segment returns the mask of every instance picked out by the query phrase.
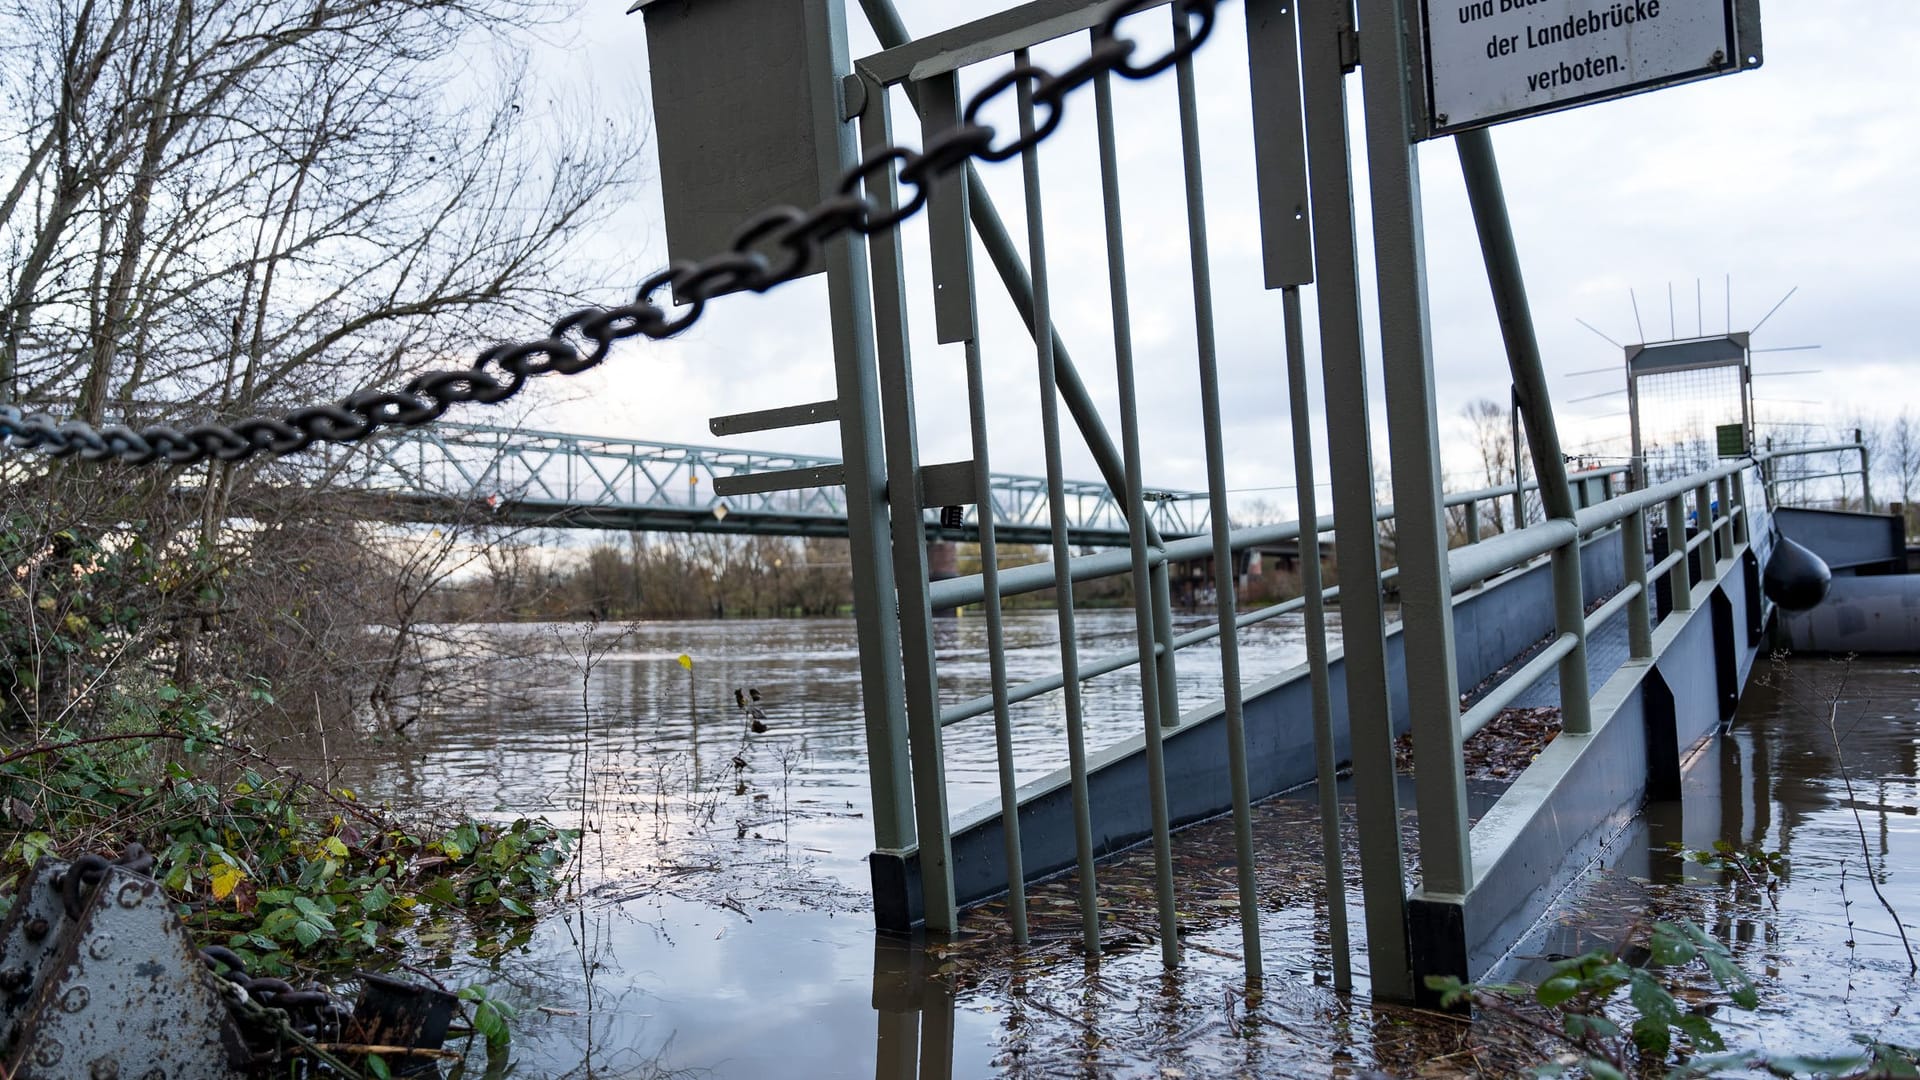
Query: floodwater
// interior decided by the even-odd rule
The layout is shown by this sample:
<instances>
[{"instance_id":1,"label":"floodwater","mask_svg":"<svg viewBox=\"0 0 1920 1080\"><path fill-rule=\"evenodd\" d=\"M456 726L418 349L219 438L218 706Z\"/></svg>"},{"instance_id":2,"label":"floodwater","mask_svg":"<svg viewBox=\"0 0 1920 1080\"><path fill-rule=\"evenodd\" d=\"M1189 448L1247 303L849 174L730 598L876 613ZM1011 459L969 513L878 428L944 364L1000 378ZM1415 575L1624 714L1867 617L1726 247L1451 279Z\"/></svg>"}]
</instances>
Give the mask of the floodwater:
<instances>
[{"instance_id":1,"label":"floodwater","mask_svg":"<svg viewBox=\"0 0 1920 1080\"><path fill-rule=\"evenodd\" d=\"M520 1008L511 1076L866 1077L1348 1075L1511 1075L1541 1059L1540 1040L1494 1018L1472 1023L1367 1004L1356 866L1347 866L1359 995L1335 995L1311 792L1258 807L1264 980L1249 992L1233 908L1230 830L1207 824L1182 833L1176 845L1187 964L1171 978L1159 967L1148 860L1137 850L1100 869L1108 953L1098 966L1081 959L1070 884L1055 882L1033 890L1034 946L1016 955L993 906L972 913L957 941L903 941L876 934L865 911L866 855L871 843L853 627L844 619L513 628L543 644L537 684L517 697L445 703L395 740L359 744L333 764L367 799L588 825L577 891L488 961L453 952L443 979L486 983ZM1867 887L1868 859L1890 904L1911 924L1920 916L1919 666L1863 661L1847 669L1835 731L1854 791L1843 786L1826 712L1840 669L1824 661L1795 661L1752 690L1730 735L1707 745L1689 766L1685 802L1653 807L1565 897L1501 974L1536 974L1542 959L1611 942L1647 918L1686 918L1722 932L1763 990L1757 1014L1722 1008L1714 1018L1733 1044L1806 1052L1843 1045L1855 1033L1920 1044L1920 1018L1894 923ZM949 805L956 810L997 797L990 716L947 729ZM1060 694L1015 707L1015 745L1023 782L1065 764ZM987 692L984 623L972 618L942 623L938 648L947 703ZM1716 840L1786 852L1791 868L1772 890L1679 858L1668 845L1707 849ZM1096 748L1138 730L1138 682L1125 670L1087 684L1089 745ZM1050 613L1008 616L1014 682L1055 669L1055 621ZM1247 678L1274 674L1304 659L1299 623L1276 621L1242 633ZM1130 612L1081 612L1082 657L1122 650L1134 639ZM1189 708L1218 696L1217 648L1183 650L1181 701ZM750 735L733 688L758 687L770 731Z\"/></svg>"}]
</instances>

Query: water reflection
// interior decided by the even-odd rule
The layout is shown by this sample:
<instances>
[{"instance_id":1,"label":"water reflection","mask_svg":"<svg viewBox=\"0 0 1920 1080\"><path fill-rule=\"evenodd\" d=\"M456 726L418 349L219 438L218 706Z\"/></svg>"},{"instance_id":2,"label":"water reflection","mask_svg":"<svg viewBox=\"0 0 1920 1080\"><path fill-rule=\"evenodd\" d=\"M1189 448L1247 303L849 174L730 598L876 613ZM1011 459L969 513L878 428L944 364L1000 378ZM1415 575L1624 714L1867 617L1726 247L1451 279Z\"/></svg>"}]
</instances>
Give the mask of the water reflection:
<instances>
[{"instance_id":1,"label":"water reflection","mask_svg":"<svg viewBox=\"0 0 1920 1080\"><path fill-rule=\"evenodd\" d=\"M1180 897L1188 918L1187 967L1167 978L1149 941L1126 936L1133 905L1122 860L1102 869L1103 898L1113 906L1116 946L1097 969L1085 967L1069 940L1044 933L1051 893L1035 891L1036 945L1015 957L990 928L963 942L902 941L875 934L866 911L864 854L871 841L852 623L841 620L650 624L620 639L590 672L569 665L558 646L522 706L453 705L421 719L410 740L366 744L340 781L398 805L446 805L590 820L577 891L520 946L489 963L455 960L448 981L486 981L521 1009L516 1075L917 1078L1085 1075L1314 1075L1377 1068L1404 1075L1443 1059L1495 1073L1539 1060L1534 1041L1486 1026L1439 1022L1332 994L1313 815L1268 803L1260 827L1275 852L1267 867L1300 861L1298 889L1262 882L1269 978L1257 988L1244 983L1232 915L1210 923L1206 826L1182 835L1201 854L1182 863ZM1919 914L1920 688L1911 665L1860 663L1851 668L1834 731L1825 722L1839 669L1805 661L1751 690L1735 726L1688 765L1682 801L1650 805L1604 866L1572 889L1502 977L1537 976L1544 958L1612 944L1638 920L1688 917L1722 934L1764 990L1763 1010L1715 1017L1732 1040L1808 1051L1842 1046L1853 1031L1919 1042L1897 927L1868 890L1861 828L1888 899L1910 921ZM949 730L949 794L955 807L994 797L990 725L975 720ZM1787 851L1793 868L1773 896L1681 856L1715 842ZM946 700L987 692L983 626L964 619L940 629ZM1015 738L1023 781L1058 765L1065 754L1058 702L1039 700L1018 709ZM1094 744L1134 731L1138 686L1124 673L1093 682L1088 697ZM1041 675L1055 664L1051 615L1010 617L1015 678ZM1247 635L1246 660L1254 678L1298 662L1298 626L1278 625ZM1195 705L1218 694L1217 653L1182 653L1182 701ZM1127 612L1086 612L1083 654L1120 647L1133 633ZM759 687L771 731L752 735L731 691ZM1837 770L1843 759L1854 781L1850 796Z\"/></svg>"},{"instance_id":2,"label":"water reflection","mask_svg":"<svg viewBox=\"0 0 1920 1080\"><path fill-rule=\"evenodd\" d=\"M1776 1052L1818 1053L1850 1049L1855 1033L1912 1045L1920 1041L1920 1016L1903 1015L1916 986L1900 930L1920 944L1920 821L1920 670L1909 661L1808 659L1760 666L1729 732L1703 746L1685 773L1682 800L1651 805L1619 845L1612 860L1573 891L1553 918L1520 947L1511 974L1538 979L1549 958L1614 945L1636 925L1655 919L1692 919L1727 942L1738 962L1762 984L1762 1008L1754 1014L1724 1009L1714 1018L1733 1044L1761 1044ZM1717 841L1728 850L1781 852L1789 859L1789 870L1769 889L1767 875L1703 864L1682 852L1712 851ZM1866 878L1870 871L1901 923L1877 902Z\"/></svg>"}]
</instances>

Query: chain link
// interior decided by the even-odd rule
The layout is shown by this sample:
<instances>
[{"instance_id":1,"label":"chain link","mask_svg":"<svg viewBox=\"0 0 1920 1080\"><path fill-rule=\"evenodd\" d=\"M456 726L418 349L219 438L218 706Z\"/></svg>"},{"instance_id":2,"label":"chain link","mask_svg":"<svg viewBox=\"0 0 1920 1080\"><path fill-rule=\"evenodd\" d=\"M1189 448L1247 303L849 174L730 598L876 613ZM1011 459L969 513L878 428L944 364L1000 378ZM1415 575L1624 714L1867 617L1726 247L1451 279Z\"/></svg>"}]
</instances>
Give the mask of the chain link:
<instances>
[{"instance_id":1,"label":"chain link","mask_svg":"<svg viewBox=\"0 0 1920 1080\"><path fill-rule=\"evenodd\" d=\"M758 215L739 228L728 250L698 262L680 261L644 281L631 304L574 311L554 323L545 337L488 348L470 368L422 373L396 391L363 390L337 402L224 424L204 423L181 430L159 423L136 430L119 424L97 428L0 403L0 444L62 457L187 466L207 460L237 462L262 454L282 457L318 443L352 443L384 427L413 427L435 421L458 403L498 404L520 392L531 378L550 373L574 375L602 364L616 343L635 336L664 340L698 322L708 301L739 292L762 293L801 276L821 259L825 242L848 234L870 235L893 228L925 207L932 182L972 160L1005 161L1050 136L1063 120L1066 95L1105 72L1137 80L1157 75L1198 48L1214 28L1216 0L1174 0L1177 17L1198 23L1168 52L1143 65L1131 62L1136 43L1119 35L1122 20L1163 0L1119 0L1095 28L1089 57L1057 75L1029 63L1016 66L973 95L956 126L935 136L919 150L896 146L878 150L844 175L836 194L807 210L781 206ZM1031 81L1035 101L1049 109L1043 123L1027 136L994 147L995 130L978 119L989 101L1022 81ZM859 192L897 167L899 182L914 191L894 210ZM656 293L668 285L687 310L675 317L653 300Z\"/></svg>"}]
</instances>

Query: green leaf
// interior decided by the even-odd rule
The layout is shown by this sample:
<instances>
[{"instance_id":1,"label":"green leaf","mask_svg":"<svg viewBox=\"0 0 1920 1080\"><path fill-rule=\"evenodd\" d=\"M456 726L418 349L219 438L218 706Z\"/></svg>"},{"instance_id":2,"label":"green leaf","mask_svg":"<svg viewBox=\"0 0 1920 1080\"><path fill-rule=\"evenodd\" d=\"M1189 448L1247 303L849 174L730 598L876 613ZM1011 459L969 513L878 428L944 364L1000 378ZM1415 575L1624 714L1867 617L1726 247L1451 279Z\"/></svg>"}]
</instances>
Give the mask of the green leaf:
<instances>
[{"instance_id":1,"label":"green leaf","mask_svg":"<svg viewBox=\"0 0 1920 1080\"><path fill-rule=\"evenodd\" d=\"M293 931L296 939L302 947L311 947L324 936L324 932L316 923L302 919L294 924Z\"/></svg>"},{"instance_id":2,"label":"green leaf","mask_svg":"<svg viewBox=\"0 0 1920 1080\"><path fill-rule=\"evenodd\" d=\"M383 884L375 884L362 898L360 902L361 909L368 914L374 914L385 910L392 903L393 897Z\"/></svg>"},{"instance_id":3,"label":"green leaf","mask_svg":"<svg viewBox=\"0 0 1920 1080\"><path fill-rule=\"evenodd\" d=\"M1689 962L1695 958L1697 951L1674 927L1665 923L1656 923L1650 944L1653 963L1663 966L1678 966Z\"/></svg>"},{"instance_id":4,"label":"green leaf","mask_svg":"<svg viewBox=\"0 0 1920 1080\"><path fill-rule=\"evenodd\" d=\"M1610 1063L1601 1059L1589 1057L1581 1064L1589 1076L1595 1080L1626 1080L1625 1074Z\"/></svg>"},{"instance_id":5,"label":"green leaf","mask_svg":"<svg viewBox=\"0 0 1920 1080\"><path fill-rule=\"evenodd\" d=\"M389 1067L378 1054L369 1054L365 1060L366 1071L378 1080L391 1080L391 1072Z\"/></svg>"},{"instance_id":6,"label":"green leaf","mask_svg":"<svg viewBox=\"0 0 1920 1080\"><path fill-rule=\"evenodd\" d=\"M1712 1051L1724 1050L1724 1041L1706 1016L1694 1014L1688 1014L1675 1019L1673 1026L1684 1033L1696 1049Z\"/></svg>"},{"instance_id":7,"label":"green leaf","mask_svg":"<svg viewBox=\"0 0 1920 1080\"><path fill-rule=\"evenodd\" d=\"M524 919L529 919L533 917L533 909L510 896L501 896L500 901L500 906L505 909L509 914L516 915Z\"/></svg>"},{"instance_id":8,"label":"green leaf","mask_svg":"<svg viewBox=\"0 0 1920 1080\"><path fill-rule=\"evenodd\" d=\"M1581 982L1572 976L1558 975L1548 979L1541 984L1535 994L1537 1000L1540 1004L1551 1008L1564 1004L1578 994L1581 988Z\"/></svg>"}]
</instances>

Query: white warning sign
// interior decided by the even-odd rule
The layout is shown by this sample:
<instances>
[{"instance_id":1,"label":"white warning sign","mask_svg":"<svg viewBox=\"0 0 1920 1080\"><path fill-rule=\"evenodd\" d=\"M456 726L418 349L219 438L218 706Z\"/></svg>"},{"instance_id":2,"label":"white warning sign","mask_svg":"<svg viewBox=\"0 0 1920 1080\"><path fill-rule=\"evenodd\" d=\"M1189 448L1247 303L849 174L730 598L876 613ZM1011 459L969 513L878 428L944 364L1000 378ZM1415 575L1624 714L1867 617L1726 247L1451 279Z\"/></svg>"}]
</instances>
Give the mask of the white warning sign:
<instances>
[{"instance_id":1,"label":"white warning sign","mask_svg":"<svg viewBox=\"0 0 1920 1080\"><path fill-rule=\"evenodd\" d=\"M1422 0L1431 129L1436 134L1485 125L1740 69L1744 64L1736 48L1734 0Z\"/></svg>"}]
</instances>

